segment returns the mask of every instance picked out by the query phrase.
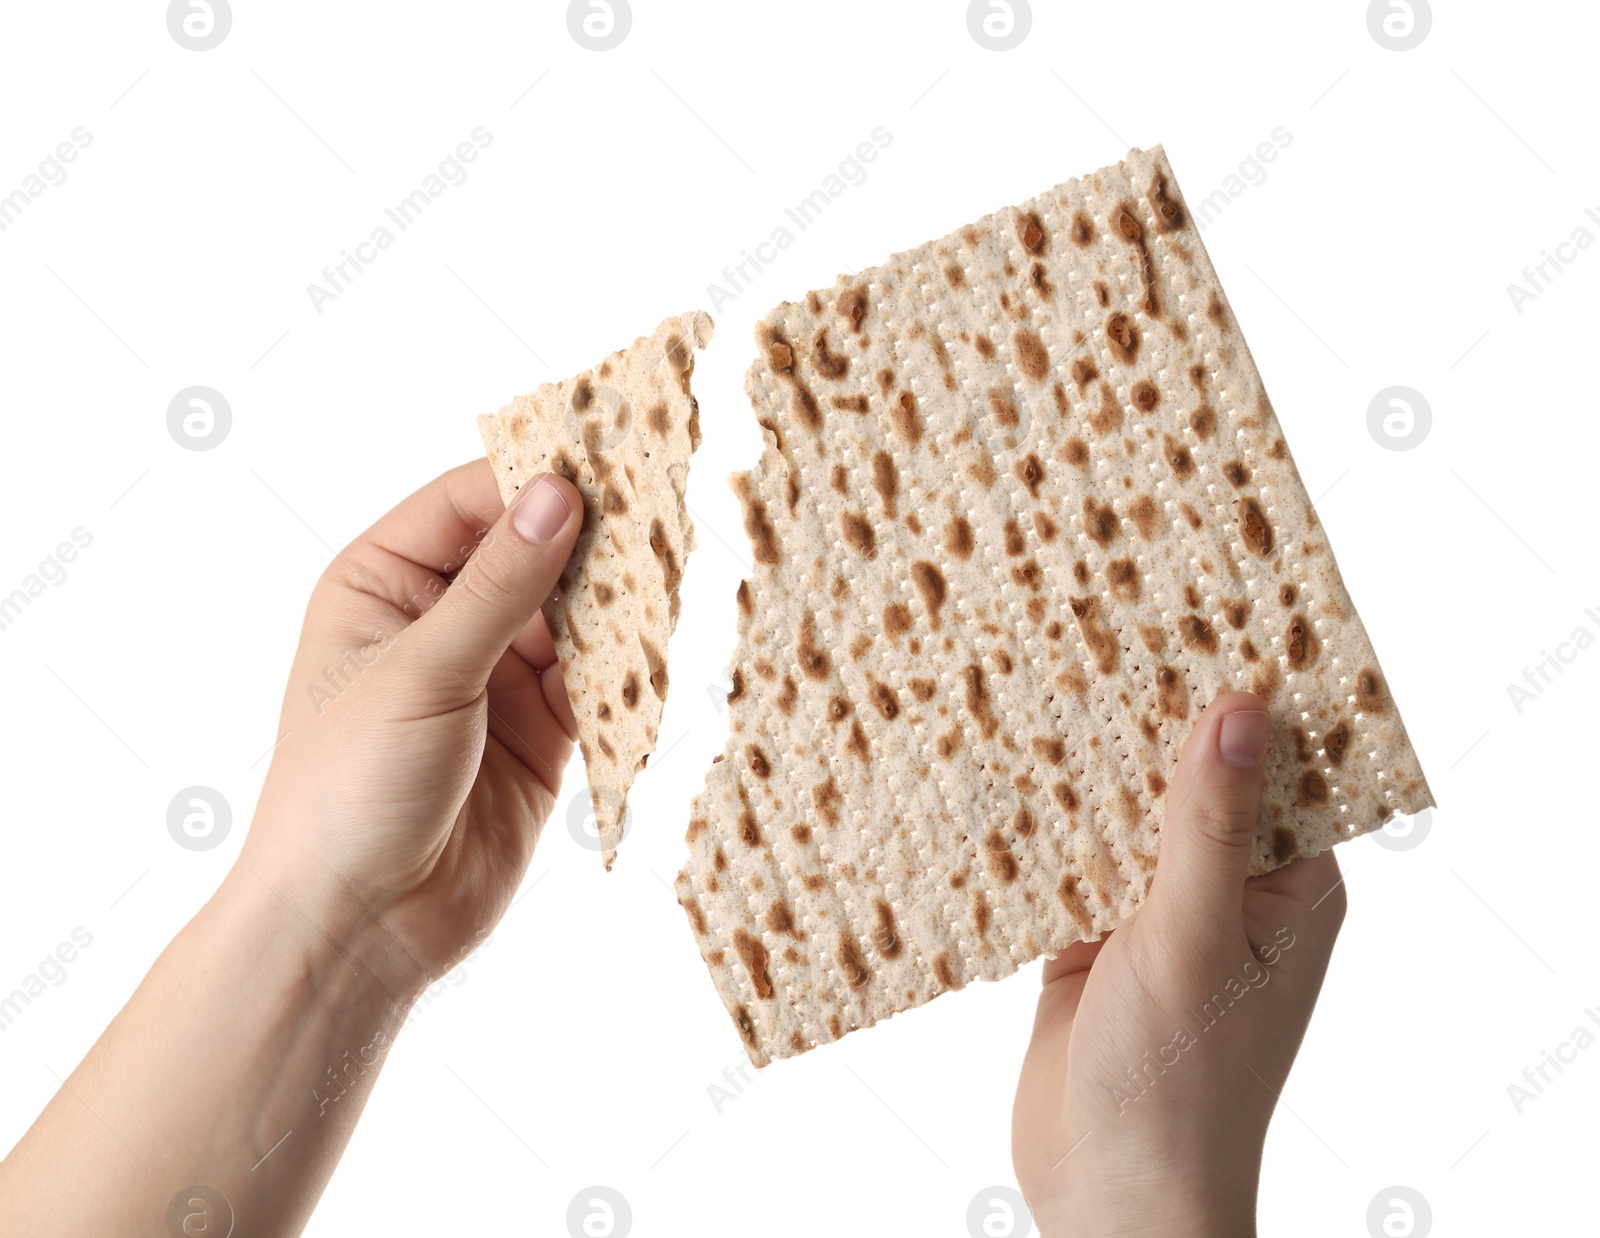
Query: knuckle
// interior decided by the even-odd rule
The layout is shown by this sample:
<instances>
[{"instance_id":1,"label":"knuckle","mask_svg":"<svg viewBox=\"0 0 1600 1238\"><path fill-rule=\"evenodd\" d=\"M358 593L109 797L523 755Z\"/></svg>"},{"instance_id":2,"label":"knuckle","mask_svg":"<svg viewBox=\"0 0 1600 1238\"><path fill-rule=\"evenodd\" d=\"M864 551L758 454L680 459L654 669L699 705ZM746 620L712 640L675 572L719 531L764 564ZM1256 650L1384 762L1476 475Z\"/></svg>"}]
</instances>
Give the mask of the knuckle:
<instances>
[{"instance_id":1,"label":"knuckle","mask_svg":"<svg viewBox=\"0 0 1600 1238\"><path fill-rule=\"evenodd\" d=\"M461 589L478 605L496 610L505 609L512 605L517 594L514 576L509 564L496 555L480 555L475 557L457 577L451 588Z\"/></svg>"},{"instance_id":2,"label":"knuckle","mask_svg":"<svg viewBox=\"0 0 1600 1238\"><path fill-rule=\"evenodd\" d=\"M1243 807L1219 803L1193 803L1189 808L1186 824L1191 832L1213 845L1230 849L1246 848L1253 842L1256 824L1255 815Z\"/></svg>"},{"instance_id":3,"label":"knuckle","mask_svg":"<svg viewBox=\"0 0 1600 1238\"><path fill-rule=\"evenodd\" d=\"M364 544L356 542L337 554L326 566L313 587L312 596L325 601L353 594L381 595L385 578L374 566Z\"/></svg>"},{"instance_id":4,"label":"knuckle","mask_svg":"<svg viewBox=\"0 0 1600 1238\"><path fill-rule=\"evenodd\" d=\"M313 586L310 599L314 603L324 603L350 590L355 587L349 564L341 558L334 558L324 569Z\"/></svg>"}]
</instances>

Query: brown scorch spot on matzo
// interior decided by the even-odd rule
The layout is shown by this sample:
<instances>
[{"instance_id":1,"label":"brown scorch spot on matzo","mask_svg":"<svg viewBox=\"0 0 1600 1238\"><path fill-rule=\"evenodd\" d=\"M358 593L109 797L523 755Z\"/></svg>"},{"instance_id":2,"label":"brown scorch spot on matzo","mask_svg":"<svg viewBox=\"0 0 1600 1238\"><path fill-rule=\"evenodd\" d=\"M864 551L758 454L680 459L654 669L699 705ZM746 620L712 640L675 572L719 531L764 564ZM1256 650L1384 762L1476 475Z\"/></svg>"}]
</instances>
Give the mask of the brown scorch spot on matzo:
<instances>
[{"instance_id":1,"label":"brown scorch spot on matzo","mask_svg":"<svg viewBox=\"0 0 1600 1238\"><path fill-rule=\"evenodd\" d=\"M679 893L716 985L755 1063L801 1052L977 979L992 979L1117 925L1141 903L1153 875L1168 778L1199 710L1224 689L1249 689L1269 701L1275 734L1251 871L1264 872L1431 804L1427 785L1248 351L1159 147L987 218L766 316L747 384L766 443L758 466L735 480L757 561L740 597L729 742L695 805Z\"/></svg>"}]
</instances>

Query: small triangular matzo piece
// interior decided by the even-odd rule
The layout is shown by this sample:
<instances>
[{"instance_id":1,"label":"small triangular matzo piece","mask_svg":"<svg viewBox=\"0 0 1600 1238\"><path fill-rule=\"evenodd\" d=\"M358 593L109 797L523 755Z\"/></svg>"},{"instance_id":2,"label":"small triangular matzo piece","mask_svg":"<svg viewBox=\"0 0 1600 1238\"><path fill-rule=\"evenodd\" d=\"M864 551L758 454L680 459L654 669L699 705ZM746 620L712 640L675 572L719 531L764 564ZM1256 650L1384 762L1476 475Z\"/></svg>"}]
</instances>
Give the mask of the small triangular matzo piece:
<instances>
[{"instance_id":1,"label":"small triangular matzo piece","mask_svg":"<svg viewBox=\"0 0 1600 1238\"><path fill-rule=\"evenodd\" d=\"M689 388L696 350L711 340L711 317L697 311L664 321L655 332L569 380L545 385L478 421L502 495L508 505L527 480L549 471L573 481L585 501L585 522L563 575L543 610L560 661L577 728L607 870L621 838L628 790L654 747L668 686L667 649L679 612L678 586L695 538L684 500L690 457L699 445L698 405Z\"/></svg>"},{"instance_id":2,"label":"small triangular matzo piece","mask_svg":"<svg viewBox=\"0 0 1600 1238\"><path fill-rule=\"evenodd\" d=\"M757 327L758 356L746 379L766 446L757 468L735 478L756 566L739 590L739 641L731 667L730 736L691 812L689 860L676 885L710 972L754 1062L800 1053L977 979L994 979L1118 925L1141 904L1154 872L1168 779L1199 711L1225 688L1249 689L1268 701L1274 729L1252 872L1274 869L1433 803L1421 769L1245 342L1163 152L1156 147L773 310Z\"/></svg>"}]
</instances>

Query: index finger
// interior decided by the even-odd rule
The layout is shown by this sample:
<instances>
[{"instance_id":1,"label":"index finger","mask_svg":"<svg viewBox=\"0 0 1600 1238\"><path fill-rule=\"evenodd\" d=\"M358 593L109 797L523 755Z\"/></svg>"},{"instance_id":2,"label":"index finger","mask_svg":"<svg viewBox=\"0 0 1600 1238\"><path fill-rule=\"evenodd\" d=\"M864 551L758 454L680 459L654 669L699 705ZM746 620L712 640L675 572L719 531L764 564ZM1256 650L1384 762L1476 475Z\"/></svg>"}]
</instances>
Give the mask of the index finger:
<instances>
[{"instance_id":1,"label":"index finger","mask_svg":"<svg viewBox=\"0 0 1600 1238\"><path fill-rule=\"evenodd\" d=\"M479 459L447 471L394 506L352 543L352 550L364 543L440 575L454 575L500 516L505 507L488 460Z\"/></svg>"},{"instance_id":2,"label":"index finger","mask_svg":"<svg viewBox=\"0 0 1600 1238\"><path fill-rule=\"evenodd\" d=\"M473 554L504 509L487 459L452 468L401 501L338 553L328 572L342 586L376 599L412 623L431 608Z\"/></svg>"}]
</instances>

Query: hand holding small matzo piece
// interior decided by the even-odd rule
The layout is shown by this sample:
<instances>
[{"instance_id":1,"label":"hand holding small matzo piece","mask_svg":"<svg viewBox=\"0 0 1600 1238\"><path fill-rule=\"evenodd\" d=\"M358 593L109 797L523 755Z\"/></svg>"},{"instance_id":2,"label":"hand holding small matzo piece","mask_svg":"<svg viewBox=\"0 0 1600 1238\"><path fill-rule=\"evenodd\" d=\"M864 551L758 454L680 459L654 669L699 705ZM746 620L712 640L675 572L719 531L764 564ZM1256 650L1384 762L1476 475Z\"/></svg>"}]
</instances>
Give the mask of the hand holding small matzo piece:
<instances>
[{"instance_id":1,"label":"hand holding small matzo piece","mask_svg":"<svg viewBox=\"0 0 1600 1238\"><path fill-rule=\"evenodd\" d=\"M168 946L129 1002L0 1167L0 1232L50 1237L94 1233L212 1232L231 1213L240 1232L298 1235L335 1167L394 1039L421 992L481 942L511 903L557 793L575 732L559 664L540 609L568 559L584 517L578 492L560 477L533 475L507 509L488 465L481 461L447 473L405 500L338 554L313 591L295 658L265 786L239 859L213 897ZM90 1154L111 1131L130 1154Z\"/></svg>"},{"instance_id":2,"label":"hand holding small matzo piece","mask_svg":"<svg viewBox=\"0 0 1600 1238\"><path fill-rule=\"evenodd\" d=\"M1243 693L1226 693L1203 712L1182 753L1169 795L1159 867L1147 902L1129 921L1097 942L1076 944L1045 964L1043 991L1013 1110L1013 1155L1017 1176L1042 1235L1153 1233L1252 1236L1260 1163L1267 1127L1319 992L1346 903L1332 851L1261 876L1246 878L1267 759L1269 720L1261 701Z\"/></svg>"},{"instance_id":3,"label":"hand holding small matzo piece","mask_svg":"<svg viewBox=\"0 0 1600 1238\"><path fill-rule=\"evenodd\" d=\"M276 748L242 860L291 877L309 904L355 899L394 941L399 984L414 970L440 974L489 931L512 898L557 795L573 745L573 724L559 663L540 608L559 578L583 523L583 504L571 483L548 473L531 478L510 504L503 504L489 466L482 460L448 472L398 505L334 559L313 594L278 730L284 739Z\"/></svg>"}]
</instances>

